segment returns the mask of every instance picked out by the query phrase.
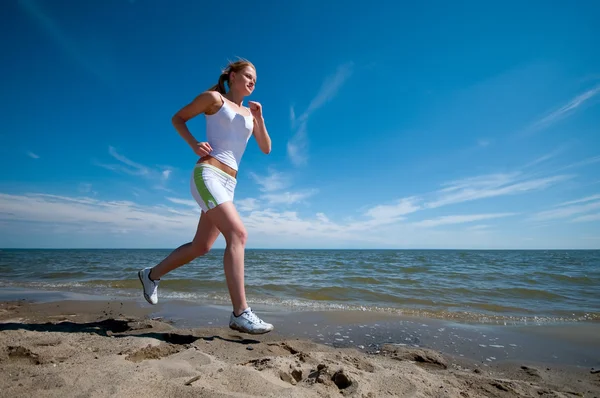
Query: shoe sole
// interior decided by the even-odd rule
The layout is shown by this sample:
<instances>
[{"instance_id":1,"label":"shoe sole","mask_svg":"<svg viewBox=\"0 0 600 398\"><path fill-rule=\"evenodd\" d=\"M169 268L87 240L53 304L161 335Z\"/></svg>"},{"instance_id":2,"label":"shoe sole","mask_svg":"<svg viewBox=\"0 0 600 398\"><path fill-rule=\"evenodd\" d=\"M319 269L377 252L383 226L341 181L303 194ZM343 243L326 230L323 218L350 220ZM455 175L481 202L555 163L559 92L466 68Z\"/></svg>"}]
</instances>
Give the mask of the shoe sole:
<instances>
[{"instance_id":1,"label":"shoe sole","mask_svg":"<svg viewBox=\"0 0 600 398\"><path fill-rule=\"evenodd\" d=\"M138 277L142 286L143 291L143 295L145 299L148 303L152 305L156 305L157 304L153 303L145 292L145 288L142 277L142 272L144 271L138 271Z\"/></svg>"},{"instance_id":2,"label":"shoe sole","mask_svg":"<svg viewBox=\"0 0 600 398\"><path fill-rule=\"evenodd\" d=\"M230 323L229 327L234 330L238 331L242 333L248 333L246 334L256 335L265 334L271 332L273 329L262 331L251 331L245 330L241 328L231 324Z\"/></svg>"}]
</instances>

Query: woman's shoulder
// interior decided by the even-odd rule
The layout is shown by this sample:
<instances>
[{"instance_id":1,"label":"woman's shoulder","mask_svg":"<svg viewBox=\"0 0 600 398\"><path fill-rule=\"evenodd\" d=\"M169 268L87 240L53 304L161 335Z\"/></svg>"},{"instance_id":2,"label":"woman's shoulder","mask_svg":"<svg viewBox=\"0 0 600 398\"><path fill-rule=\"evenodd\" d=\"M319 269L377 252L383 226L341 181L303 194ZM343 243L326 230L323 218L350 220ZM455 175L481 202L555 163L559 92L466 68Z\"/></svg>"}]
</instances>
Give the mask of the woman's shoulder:
<instances>
[{"instance_id":1,"label":"woman's shoulder","mask_svg":"<svg viewBox=\"0 0 600 398\"><path fill-rule=\"evenodd\" d=\"M210 115L216 113L220 109L224 102L224 100L219 92L208 90L201 93L197 96L195 101L202 105L205 114Z\"/></svg>"},{"instance_id":2,"label":"woman's shoulder","mask_svg":"<svg viewBox=\"0 0 600 398\"><path fill-rule=\"evenodd\" d=\"M216 91L210 90L208 90L203 92L198 95L198 98L202 98L205 101L210 101L215 102L222 103L223 101L222 95Z\"/></svg>"}]
</instances>

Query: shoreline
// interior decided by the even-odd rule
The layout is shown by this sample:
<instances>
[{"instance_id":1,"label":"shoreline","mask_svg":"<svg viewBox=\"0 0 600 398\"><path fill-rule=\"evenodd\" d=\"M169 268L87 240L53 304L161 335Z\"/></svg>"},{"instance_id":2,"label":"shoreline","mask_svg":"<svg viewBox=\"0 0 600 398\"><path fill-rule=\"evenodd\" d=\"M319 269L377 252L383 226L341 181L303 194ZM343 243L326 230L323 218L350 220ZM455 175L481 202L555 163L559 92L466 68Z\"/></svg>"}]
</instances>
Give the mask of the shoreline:
<instances>
[{"instance_id":1,"label":"shoreline","mask_svg":"<svg viewBox=\"0 0 600 398\"><path fill-rule=\"evenodd\" d=\"M433 349L446 355L479 362L484 366L506 362L525 362L543 365L562 365L586 368L600 368L600 322L588 321L548 324L490 324L374 311L298 308L265 304L249 304L264 318L276 326L273 334L285 338L299 338L337 348L353 348L365 353L377 352L385 344L408 347ZM229 302L205 301L200 303L179 299L163 299L154 307L140 297L103 296L65 291L54 291L12 288L0 288L0 302L17 301L23 300L30 305L52 311L51 303L55 303L61 308L72 308L73 312L80 314L87 308L104 303L125 303L133 315L166 320L175 327L181 329L227 327L231 310Z\"/></svg>"},{"instance_id":2,"label":"shoreline","mask_svg":"<svg viewBox=\"0 0 600 398\"><path fill-rule=\"evenodd\" d=\"M506 311L495 308L457 308L440 305L436 308L425 306L416 306L412 303L396 303L390 306L380 303L315 299L275 297L247 290L249 304L269 308L286 308L294 312L313 311L369 312L387 315L422 319L434 319L462 324L516 326L531 325L576 324L588 322L600 322L600 313L574 310L549 313L530 312L524 313ZM65 297L78 296L94 300L109 297L125 300L137 300L140 295L138 278L118 282L120 286L94 285L87 285L86 282L71 284L38 282L36 283L0 282L0 301L2 297L2 292L15 292L15 294L26 294L30 292L35 295L51 293ZM162 302L204 302L229 305L229 298L226 291L220 288L218 292L192 291L187 287L183 290L174 290L171 279L162 283L160 297Z\"/></svg>"},{"instance_id":3,"label":"shoreline","mask_svg":"<svg viewBox=\"0 0 600 398\"><path fill-rule=\"evenodd\" d=\"M600 373L586 366L568 364L562 359L552 364L533 361L512 360L488 362L446 353L428 346L424 330L439 331L432 322L416 336L416 319L403 319L405 331L394 329L403 336L413 335L417 344L380 342L376 347L362 349L315 342L303 333L312 329L308 322L328 322L320 332L324 337L349 341L351 332L367 328L369 333L359 332L364 337L390 333L380 314L365 313L349 314L338 312L297 312L260 308L262 316L276 323L276 332L258 336L241 334L227 328L228 308L218 304L167 303L154 307L135 300L106 299L84 300L77 296L67 300L40 294L37 299L0 300L0 367L7 376L0 381L0 388L10 396L138 396L145 393L161 396L205 396L214 397L237 396L301 397L349 396L366 397L393 396L446 397L535 397L600 396ZM475 346L475 342L465 339L465 346ZM288 334L282 324L290 327ZM464 329L473 332L472 325ZM431 340L442 341L444 337Z\"/></svg>"}]
</instances>

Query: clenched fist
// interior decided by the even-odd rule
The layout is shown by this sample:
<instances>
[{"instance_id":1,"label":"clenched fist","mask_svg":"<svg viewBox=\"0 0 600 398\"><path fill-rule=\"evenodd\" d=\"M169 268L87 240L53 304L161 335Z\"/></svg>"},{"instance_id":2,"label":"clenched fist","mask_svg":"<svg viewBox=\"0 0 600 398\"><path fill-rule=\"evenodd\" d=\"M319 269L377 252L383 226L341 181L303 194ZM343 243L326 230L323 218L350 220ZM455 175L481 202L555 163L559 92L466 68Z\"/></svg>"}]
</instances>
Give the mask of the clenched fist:
<instances>
[{"instance_id":1,"label":"clenched fist","mask_svg":"<svg viewBox=\"0 0 600 398\"><path fill-rule=\"evenodd\" d=\"M256 119L261 119L262 117L262 105L259 103L254 101L250 101L248 102L252 116Z\"/></svg>"}]
</instances>

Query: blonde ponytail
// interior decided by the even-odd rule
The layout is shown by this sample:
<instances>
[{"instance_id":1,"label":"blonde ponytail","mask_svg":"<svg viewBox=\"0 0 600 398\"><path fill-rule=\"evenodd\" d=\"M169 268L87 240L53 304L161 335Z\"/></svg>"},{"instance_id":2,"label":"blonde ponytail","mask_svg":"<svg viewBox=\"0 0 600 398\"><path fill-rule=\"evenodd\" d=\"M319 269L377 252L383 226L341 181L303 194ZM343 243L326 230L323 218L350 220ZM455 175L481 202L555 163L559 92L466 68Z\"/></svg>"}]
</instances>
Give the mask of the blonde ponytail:
<instances>
[{"instance_id":1,"label":"blonde ponytail","mask_svg":"<svg viewBox=\"0 0 600 398\"><path fill-rule=\"evenodd\" d=\"M213 86L208 90L211 91L216 91L222 94L226 94L227 90L226 89L225 82L229 80L229 72L223 72L220 76L217 84Z\"/></svg>"}]
</instances>

